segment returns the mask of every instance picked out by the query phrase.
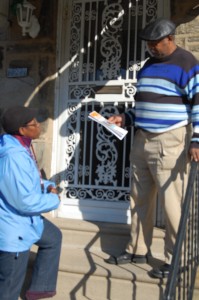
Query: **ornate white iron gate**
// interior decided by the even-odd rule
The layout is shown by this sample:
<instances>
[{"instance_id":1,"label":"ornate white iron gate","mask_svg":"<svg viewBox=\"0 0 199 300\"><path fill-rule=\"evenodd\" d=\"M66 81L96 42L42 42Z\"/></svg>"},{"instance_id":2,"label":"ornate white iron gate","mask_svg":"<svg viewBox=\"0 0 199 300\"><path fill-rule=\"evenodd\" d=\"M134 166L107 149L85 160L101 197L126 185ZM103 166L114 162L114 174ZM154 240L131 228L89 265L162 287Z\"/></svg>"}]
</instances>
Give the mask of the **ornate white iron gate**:
<instances>
[{"instance_id":1,"label":"ornate white iron gate","mask_svg":"<svg viewBox=\"0 0 199 300\"><path fill-rule=\"evenodd\" d=\"M134 97L136 90L136 75L147 56L145 45L137 37L139 30L147 23L162 13L163 1L151 0L134 1L130 0L107 1L101 0L74 0L65 2L67 6L67 28L66 34L60 35L61 45L65 58L61 60L60 77L60 89L58 109L61 115L58 125L61 129L61 136L57 142L57 153L56 172L63 188L61 209L57 212L59 216L97 220L123 222L128 222L127 211L129 204L130 176L129 153L133 135L131 131L123 141L119 140L99 125L88 119L88 114L94 110L106 117L123 112L134 104Z\"/></svg>"}]
</instances>

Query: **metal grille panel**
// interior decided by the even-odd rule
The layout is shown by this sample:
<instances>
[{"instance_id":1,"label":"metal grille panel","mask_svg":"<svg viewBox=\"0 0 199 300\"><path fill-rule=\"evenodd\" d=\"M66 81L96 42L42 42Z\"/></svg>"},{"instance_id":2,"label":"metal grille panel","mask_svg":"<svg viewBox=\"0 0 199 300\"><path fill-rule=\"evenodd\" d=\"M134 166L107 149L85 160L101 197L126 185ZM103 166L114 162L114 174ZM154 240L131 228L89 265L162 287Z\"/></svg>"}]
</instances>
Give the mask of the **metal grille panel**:
<instances>
[{"instance_id":1,"label":"metal grille panel","mask_svg":"<svg viewBox=\"0 0 199 300\"><path fill-rule=\"evenodd\" d=\"M106 201L128 201L130 188L130 173L129 154L133 136L132 129L123 141L118 140L98 124L94 123L88 119L88 114L93 110L100 112L103 116L108 117L112 114L121 113L134 105L134 96L136 92L136 79L137 73L145 61L147 54L144 43L138 39L138 32L145 24L157 17L158 1L152 0L128 1L124 0L116 1L78 1L72 1L70 33L70 66L68 74L68 97L66 105L67 109L67 120L65 128L66 141L65 146L65 163L64 186L66 190L66 197L72 199L88 199Z\"/></svg>"}]
</instances>

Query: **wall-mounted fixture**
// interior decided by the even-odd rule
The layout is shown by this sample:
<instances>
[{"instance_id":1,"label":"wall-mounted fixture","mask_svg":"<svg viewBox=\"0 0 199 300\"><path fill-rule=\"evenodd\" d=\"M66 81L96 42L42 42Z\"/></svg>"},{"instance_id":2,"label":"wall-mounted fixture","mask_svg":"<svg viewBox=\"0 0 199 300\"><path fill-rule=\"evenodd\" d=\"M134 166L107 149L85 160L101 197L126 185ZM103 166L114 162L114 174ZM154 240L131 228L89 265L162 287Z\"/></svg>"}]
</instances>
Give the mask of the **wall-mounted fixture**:
<instances>
[{"instance_id":1,"label":"wall-mounted fixture","mask_svg":"<svg viewBox=\"0 0 199 300\"><path fill-rule=\"evenodd\" d=\"M33 38L37 37L38 34L40 30L40 26L38 20L34 14L33 16L33 11L34 11L36 7L32 5L32 4L25 0L22 1L22 3L18 3L16 6L16 12L18 23L22 28L22 34L24 37L27 33Z\"/></svg>"}]
</instances>

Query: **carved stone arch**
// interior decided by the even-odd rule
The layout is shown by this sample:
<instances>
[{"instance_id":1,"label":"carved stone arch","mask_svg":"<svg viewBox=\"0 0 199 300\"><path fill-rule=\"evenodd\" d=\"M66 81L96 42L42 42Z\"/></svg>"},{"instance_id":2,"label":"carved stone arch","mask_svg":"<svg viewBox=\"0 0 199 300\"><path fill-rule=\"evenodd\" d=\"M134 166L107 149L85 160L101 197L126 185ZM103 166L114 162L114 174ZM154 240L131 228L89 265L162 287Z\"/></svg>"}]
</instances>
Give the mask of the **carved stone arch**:
<instances>
[{"instance_id":1,"label":"carved stone arch","mask_svg":"<svg viewBox=\"0 0 199 300\"><path fill-rule=\"evenodd\" d=\"M199 15L199 4L198 0L188 0L190 1L184 0L179 1L177 0L170 0L171 14L171 19L178 25L182 23L184 23L189 22L195 18Z\"/></svg>"}]
</instances>

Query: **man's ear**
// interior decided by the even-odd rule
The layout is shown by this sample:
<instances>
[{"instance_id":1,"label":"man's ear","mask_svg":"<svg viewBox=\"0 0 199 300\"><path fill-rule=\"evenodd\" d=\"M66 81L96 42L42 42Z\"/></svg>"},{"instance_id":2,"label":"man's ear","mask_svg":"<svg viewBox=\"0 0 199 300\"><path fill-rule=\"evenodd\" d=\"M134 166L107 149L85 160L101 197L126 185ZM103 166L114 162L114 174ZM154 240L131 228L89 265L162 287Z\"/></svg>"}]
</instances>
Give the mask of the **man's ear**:
<instances>
[{"instance_id":1,"label":"man's ear","mask_svg":"<svg viewBox=\"0 0 199 300\"><path fill-rule=\"evenodd\" d=\"M174 41L174 35L169 35L168 38L170 41Z\"/></svg>"}]
</instances>

